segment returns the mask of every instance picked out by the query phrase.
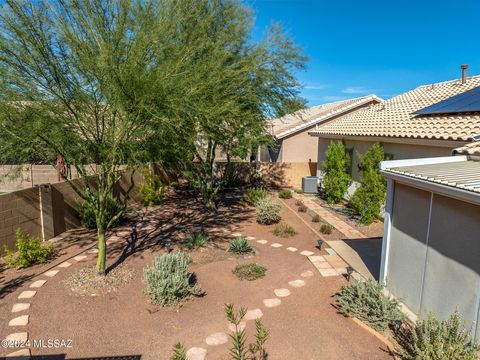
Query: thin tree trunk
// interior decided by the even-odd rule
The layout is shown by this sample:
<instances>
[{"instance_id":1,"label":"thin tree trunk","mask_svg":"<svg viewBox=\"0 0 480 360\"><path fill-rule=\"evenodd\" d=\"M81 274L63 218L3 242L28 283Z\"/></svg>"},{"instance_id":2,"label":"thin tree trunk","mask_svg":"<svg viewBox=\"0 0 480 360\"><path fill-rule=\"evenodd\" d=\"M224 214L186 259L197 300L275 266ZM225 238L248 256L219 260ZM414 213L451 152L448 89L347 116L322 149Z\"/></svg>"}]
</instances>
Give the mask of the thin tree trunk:
<instances>
[{"instance_id":1,"label":"thin tree trunk","mask_svg":"<svg viewBox=\"0 0 480 360\"><path fill-rule=\"evenodd\" d=\"M100 275L104 276L106 274L105 269L106 271L106 251L105 230L103 226L104 225L100 225L97 230L98 246L98 254L96 268L96 272Z\"/></svg>"}]
</instances>

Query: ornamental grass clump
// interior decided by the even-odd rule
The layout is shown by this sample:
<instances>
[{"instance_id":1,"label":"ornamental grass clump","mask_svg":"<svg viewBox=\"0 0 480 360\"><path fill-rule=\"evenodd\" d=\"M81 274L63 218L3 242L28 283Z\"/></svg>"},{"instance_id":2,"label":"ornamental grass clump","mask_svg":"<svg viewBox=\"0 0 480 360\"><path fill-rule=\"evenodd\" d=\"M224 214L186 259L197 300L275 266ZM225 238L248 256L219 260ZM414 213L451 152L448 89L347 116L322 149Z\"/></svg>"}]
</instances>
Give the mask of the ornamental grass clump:
<instances>
[{"instance_id":1,"label":"ornamental grass clump","mask_svg":"<svg viewBox=\"0 0 480 360\"><path fill-rule=\"evenodd\" d=\"M5 244L4 251L6 255L4 258L8 265L12 267L27 267L36 264L45 263L52 254L54 249L52 244L45 244L39 239L23 233L20 229L16 229L16 242L17 252L11 251Z\"/></svg>"},{"instance_id":2,"label":"ornamental grass clump","mask_svg":"<svg viewBox=\"0 0 480 360\"><path fill-rule=\"evenodd\" d=\"M282 189L284 190L279 191L278 196L279 198L284 199L291 199L292 197L292 193L291 191L287 189Z\"/></svg>"},{"instance_id":3,"label":"ornamental grass clump","mask_svg":"<svg viewBox=\"0 0 480 360\"><path fill-rule=\"evenodd\" d=\"M165 254L154 259L153 267L144 270L144 279L147 285L146 292L153 304L164 306L175 306L180 305L181 301L191 296L200 296L204 294L203 289L198 285L194 284L194 275L188 272L188 266L191 262L191 258L184 252Z\"/></svg>"},{"instance_id":4,"label":"ornamental grass clump","mask_svg":"<svg viewBox=\"0 0 480 360\"><path fill-rule=\"evenodd\" d=\"M471 329L466 329L465 322L456 310L448 319L440 321L432 313L428 315L427 319L418 321L413 329L408 333L406 341L404 345L405 349L404 353L402 354L404 359L421 359L444 360L456 359L457 360L475 360L479 358L480 345L472 339Z\"/></svg>"},{"instance_id":5,"label":"ornamental grass clump","mask_svg":"<svg viewBox=\"0 0 480 360\"><path fill-rule=\"evenodd\" d=\"M276 225L274 230L273 233L276 237L277 236L285 238L291 237L295 235L296 235L296 233L295 229L291 226L285 223L281 223Z\"/></svg>"},{"instance_id":6,"label":"ornamental grass clump","mask_svg":"<svg viewBox=\"0 0 480 360\"><path fill-rule=\"evenodd\" d=\"M340 313L348 316L357 318L376 330L381 331L385 330L399 320L403 320L405 316L399 309L399 301L388 297L383 292L385 286L373 280L362 281L354 280L351 284L342 286L340 290L336 295L337 307Z\"/></svg>"},{"instance_id":7,"label":"ornamental grass clump","mask_svg":"<svg viewBox=\"0 0 480 360\"><path fill-rule=\"evenodd\" d=\"M196 249L207 246L211 240L211 237L206 233L202 231L199 231L195 232L189 233L183 243L184 246L189 249Z\"/></svg>"},{"instance_id":8,"label":"ornamental grass clump","mask_svg":"<svg viewBox=\"0 0 480 360\"><path fill-rule=\"evenodd\" d=\"M314 214L312 217L311 221L315 223L317 223L321 221L320 215L318 214Z\"/></svg>"},{"instance_id":9,"label":"ornamental grass clump","mask_svg":"<svg viewBox=\"0 0 480 360\"><path fill-rule=\"evenodd\" d=\"M327 234L327 235L331 234L333 230L333 226L330 224L329 224L325 223L327 224L322 224L320 228L320 232L323 234Z\"/></svg>"},{"instance_id":10,"label":"ornamental grass clump","mask_svg":"<svg viewBox=\"0 0 480 360\"><path fill-rule=\"evenodd\" d=\"M243 237L236 237L232 242L229 247L229 251L238 255L243 254L249 253L253 251L253 249L247 240Z\"/></svg>"},{"instance_id":11,"label":"ornamental grass clump","mask_svg":"<svg viewBox=\"0 0 480 360\"><path fill-rule=\"evenodd\" d=\"M308 209L305 205L300 205L298 208L298 212L301 212L306 213Z\"/></svg>"},{"instance_id":12,"label":"ornamental grass clump","mask_svg":"<svg viewBox=\"0 0 480 360\"><path fill-rule=\"evenodd\" d=\"M256 218L258 223L261 224L268 225L280 222L281 216L280 217L281 206L271 197L267 197L259 201L256 206Z\"/></svg>"},{"instance_id":13,"label":"ornamental grass clump","mask_svg":"<svg viewBox=\"0 0 480 360\"><path fill-rule=\"evenodd\" d=\"M255 205L261 200L267 197L269 192L265 189L261 188L250 188L245 191L245 192L243 196L243 200L250 205Z\"/></svg>"},{"instance_id":14,"label":"ornamental grass clump","mask_svg":"<svg viewBox=\"0 0 480 360\"><path fill-rule=\"evenodd\" d=\"M258 265L255 263L250 263L246 264L238 265L231 271L235 276L241 280L245 280L252 281L264 277L267 270L264 266Z\"/></svg>"}]
</instances>

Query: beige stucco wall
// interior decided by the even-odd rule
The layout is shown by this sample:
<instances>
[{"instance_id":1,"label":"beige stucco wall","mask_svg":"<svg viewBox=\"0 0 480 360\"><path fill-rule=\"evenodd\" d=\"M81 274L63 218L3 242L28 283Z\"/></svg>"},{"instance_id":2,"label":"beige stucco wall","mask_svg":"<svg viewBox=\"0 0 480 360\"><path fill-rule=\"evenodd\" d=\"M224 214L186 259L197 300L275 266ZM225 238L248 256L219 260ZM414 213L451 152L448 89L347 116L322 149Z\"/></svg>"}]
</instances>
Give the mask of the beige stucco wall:
<instances>
[{"instance_id":1,"label":"beige stucco wall","mask_svg":"<svg viewBox=\"0 0 480 360\"><path fill-rule=\"evenodd\" d=\"M307 133L314 127L310 127L300 132L282 139L282 142L279 160L278 162L296 163L305 162L305 163L312 162L316 162L317 158L317 138L311 136Z\"/></svg>"}]
</instances>

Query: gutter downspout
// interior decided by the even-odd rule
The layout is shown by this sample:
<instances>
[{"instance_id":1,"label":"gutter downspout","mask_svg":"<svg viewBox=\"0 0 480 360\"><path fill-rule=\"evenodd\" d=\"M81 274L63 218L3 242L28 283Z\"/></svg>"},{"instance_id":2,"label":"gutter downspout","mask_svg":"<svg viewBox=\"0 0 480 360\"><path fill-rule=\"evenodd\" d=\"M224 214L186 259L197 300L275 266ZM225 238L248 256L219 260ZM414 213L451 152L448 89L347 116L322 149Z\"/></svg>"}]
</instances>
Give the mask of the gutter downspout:
<instances>
[{"instance_id":1,"label":"gutter downspout","mask_svg":"<svg viewBox=\"0 0 480 360\"><path fill-rule=\"evenodd\" d=\"M392 222L392 215L394 196L394 188L395 184L393 180L387 177L387 185L386 202L384 218L384 233L382 241L381 260L380 268L379 281L381 284L386 285L388 272L389 251L390 245L390 238Z\"/></svg>"}]
</instances>

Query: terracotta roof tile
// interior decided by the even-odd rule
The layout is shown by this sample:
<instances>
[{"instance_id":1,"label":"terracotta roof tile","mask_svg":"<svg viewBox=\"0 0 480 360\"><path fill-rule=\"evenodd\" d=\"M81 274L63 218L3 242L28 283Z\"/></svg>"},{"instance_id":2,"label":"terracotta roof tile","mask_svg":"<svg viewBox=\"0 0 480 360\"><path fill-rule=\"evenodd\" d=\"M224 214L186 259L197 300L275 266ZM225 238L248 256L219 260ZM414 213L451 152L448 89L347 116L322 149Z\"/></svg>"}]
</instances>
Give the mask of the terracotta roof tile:
<instances>
[{"instance_id":1,"label":"terracotta roof tile","mask_svg":"<svg viewBox=\"0 0 480 360\"><path fill-rule=\"evenodd\" d=\"M480 155L480 141L476 141L455 149L453 151L454 154L471 155Z\"/></svg>"},{"instance_id":2,"label":"terracotta roof tile","mask_svg":"<svg viewBox=\"0 0 480 360\"><path fill-rule=\"evenodd\" d=\"M394 137L471 141L473 135L480 134L480 113L473 113L430 115L419 115L412 114L418 110L471 89L480 85L480 76L469 77L464 85L460 80L456 80L422 86L378 104L363 108L351 113L344 115L320 125L317 129L309 133L313 135L336 135L359 136Z\"/></svg>"}]
</instances>

